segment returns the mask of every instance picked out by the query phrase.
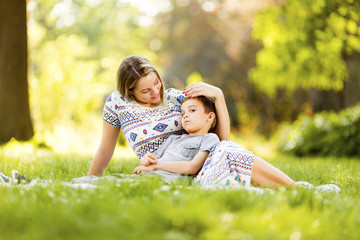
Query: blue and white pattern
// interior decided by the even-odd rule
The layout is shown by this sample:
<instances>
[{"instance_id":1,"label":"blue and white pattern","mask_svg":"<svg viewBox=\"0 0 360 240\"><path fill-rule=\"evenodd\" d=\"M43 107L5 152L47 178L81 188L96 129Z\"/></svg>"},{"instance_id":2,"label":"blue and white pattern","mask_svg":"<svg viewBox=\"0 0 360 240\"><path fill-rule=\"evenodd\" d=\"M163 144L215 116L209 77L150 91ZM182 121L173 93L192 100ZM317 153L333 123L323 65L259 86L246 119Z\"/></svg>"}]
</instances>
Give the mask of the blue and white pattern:
<instances>
[{"instance_id":1,"label":"blue and white pattern","mask_svg":"<svg viewBox=\"0 0 360 240\"><path fill-rule=\"evenodd\" d=\"M221 141L210 153L205 162L202 168L194 180L194 183L204 186L209 185L222 185L227 186L231 188L241 186L250 187L253 163L254 159L254 154L235 143L230 141Z\"/></svg>"},{"instance_id":2,"label":"blue and white pattern","mask_svg":"<svg viewBox=\"0 0 360 240\"><path fill-rule=\"evenodd\" d=\"M121 128L129 144L133 149L139 159L148 152L153 152L165 141L167 137L171 135L184 133L181 124L181 102L184 97L183 93L180 91L172 88L165 91L165 95L164 104L154 108L150 108L144 107L133 101L126 99L120 95L118 91L114 91L108 98L103 109L103 118L106 122L115 127Z\"/></svg>"},{"instance_id":3,"label":"blue and white pattern","mask_svg":"<svg viewBox=\"0 0 360 240\"><path fill-rule=\"evenodd\" d=\"M159 132L163 132L168 125L161 123L160 123L156 125L153 130L155 130Z\"/></svg>"}]
</instances>

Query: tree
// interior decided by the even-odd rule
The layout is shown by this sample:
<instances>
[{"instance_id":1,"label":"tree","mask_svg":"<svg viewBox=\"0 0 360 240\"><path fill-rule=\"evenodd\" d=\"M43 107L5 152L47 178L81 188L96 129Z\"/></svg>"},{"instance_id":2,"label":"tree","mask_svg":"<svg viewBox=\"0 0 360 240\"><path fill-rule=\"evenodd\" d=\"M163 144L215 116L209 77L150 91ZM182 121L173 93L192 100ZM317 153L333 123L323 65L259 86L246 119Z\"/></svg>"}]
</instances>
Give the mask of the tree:
<instances>
[{"instance_id":1,"label":"tree","mask_svg":"<svg viewBox=\"0 0 360 240\"><path fill-rule=\"evenodd\" d=\"M280 7L272 6L258 15L257 21L252 35L261 41L264 47L257 55L257 65L251 72L250 77L258 87L268 93L273 94L278 87L282 87L292 91L299 87L308 89L313 87L322 90L341 90L349 76L348 72L346 58L350 57L355 52L360 52L360 28L359 24L360 14L360 2L355 0L290 0Z\"/></svg>"},{"instance_id":2,"label":"tree","mask_svg":"<svg viewBox=\"0 0 360 240\"><path fill-rule=\"evenodd\" d=\"M166 67L164 79L170 86L181 89L185 86L187 77L195 71L199 72L205 81L221 88L225 96L231 120L231 124L234 129L250 124L254 126L258 125L261 132L269 132L277 122L284 119L288 120L292 108L289 104L285 107L283 99L271 99L263 93L255 90L253 82L249 82L247 74L250 69L255 66L256 51L261 47L260 43L251 38L251 31L255 14L271 4L281 4L282 1L270 0L242 1L207 1L193 0L184 2L172 0L173 7L172 11L161 14L158 18L160 24L153 35L164 43L159 53L161 64ZM284 117L279 120L276 116ZM288 112L284 114L285 108ZM281 109L277 106L282 105Z\"/></svg>"},{"instance_id":3,"label":"tree","mask_svg":"<svg viewBox=\"0 0 360 240\"><path fill-rule=\"evenodd\" d=\"M0 3L0 143L8 142L13 137L19 140L29 140L34 134L30 115L27 73L27 63L28 59L27 52L27 29L26 6L26 0L2 0Z\"/></svg>"}]
</instances>

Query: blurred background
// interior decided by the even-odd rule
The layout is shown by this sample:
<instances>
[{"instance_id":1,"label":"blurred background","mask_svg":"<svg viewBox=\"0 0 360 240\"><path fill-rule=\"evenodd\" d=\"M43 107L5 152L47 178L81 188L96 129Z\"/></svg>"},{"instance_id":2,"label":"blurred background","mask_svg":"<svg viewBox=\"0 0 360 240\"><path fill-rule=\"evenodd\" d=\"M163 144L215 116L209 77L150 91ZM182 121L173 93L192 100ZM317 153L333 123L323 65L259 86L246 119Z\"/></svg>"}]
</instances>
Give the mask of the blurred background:
<instances>
[{"instance_id":1,"label":"blurred background","mask_svg":"<svg viewBox=\"0 0 360 240\"><path fill-rule=\"evenodd\" d=\"M102 107L107 96L116 89L116 71L122 59L128 55L140 55L149 59L158 69L167 87L174 87L182 90L189 82L204 81L219 87L223 90L230 114L233 138L246 139L248 135L256 133L265 137L278 136L280 149L300 155L313 154L334 154L359 157L360 131L360 64L360 3L356 0L148 0L13 0L0 3L0 109L0 142L5 143L17 140L30 140L38 147L50 148L57 151L95 151L101 137L102 125ZM119 144L125 144L124 139L119 138ZM334 153L334 145L339 149Z\"/></svg>"}]
</instances>

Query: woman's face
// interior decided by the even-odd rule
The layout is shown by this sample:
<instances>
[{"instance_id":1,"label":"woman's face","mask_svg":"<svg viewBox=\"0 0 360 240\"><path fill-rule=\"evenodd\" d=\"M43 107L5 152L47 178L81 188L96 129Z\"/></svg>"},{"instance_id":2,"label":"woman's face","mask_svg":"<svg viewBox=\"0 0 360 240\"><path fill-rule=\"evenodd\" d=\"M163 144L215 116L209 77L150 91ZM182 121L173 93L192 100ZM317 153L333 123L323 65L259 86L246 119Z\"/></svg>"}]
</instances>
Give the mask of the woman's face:
<instances>
[{"instance_id":1,"label":"woman's face","mask_svg":"<svg viewBox=\"0 0 360 240\"><path fill-rule=\"evenodd\" d=\"M145 76L140 78L135 85L135 86L132 92L134 95L136 101L141 105L147 107L153 107L158 106L161 102L161 91L162 83L155 73L155 72L151 71L150 73Z\"/></svg>"}]
</instances>

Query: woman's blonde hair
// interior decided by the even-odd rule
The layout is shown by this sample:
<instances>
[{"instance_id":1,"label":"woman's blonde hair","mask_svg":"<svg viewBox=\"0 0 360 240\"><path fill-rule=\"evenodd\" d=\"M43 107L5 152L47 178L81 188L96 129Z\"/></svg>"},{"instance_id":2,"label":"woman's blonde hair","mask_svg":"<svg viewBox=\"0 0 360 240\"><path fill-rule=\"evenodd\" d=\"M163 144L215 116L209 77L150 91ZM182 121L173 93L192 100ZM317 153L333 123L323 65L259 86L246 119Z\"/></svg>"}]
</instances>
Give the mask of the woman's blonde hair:
<instances>
[{"instance_id":1,"label":"woman's blonde hair","mask_svg":"<svg viewBox=\"0 0 360 240\"><path fill-rule=\"evenodd\" d=\"M117 89L122 96L126 98L132 100L136 100L132 92L137 82L140 78L145 76L151 72L154 72L161 83L161 87L160 92L161 102L163 102L163 98L164 90L163 82L158 72L155 67L150 61L143 57L134 55L126 57L119 66L117 74Z\"/></svg>"}]
</instances>

